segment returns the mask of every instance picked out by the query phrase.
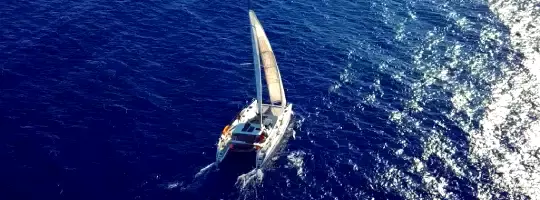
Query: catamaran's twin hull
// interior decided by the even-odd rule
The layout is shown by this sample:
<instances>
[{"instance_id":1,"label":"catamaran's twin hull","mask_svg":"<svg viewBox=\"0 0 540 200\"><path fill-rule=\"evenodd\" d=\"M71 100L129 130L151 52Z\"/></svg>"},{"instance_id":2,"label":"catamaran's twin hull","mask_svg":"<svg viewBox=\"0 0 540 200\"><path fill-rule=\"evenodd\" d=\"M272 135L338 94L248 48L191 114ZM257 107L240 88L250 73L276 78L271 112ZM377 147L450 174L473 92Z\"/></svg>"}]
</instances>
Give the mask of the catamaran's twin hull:
<instances>
[{"instance_id":1,"label":"catamaran's twin hull","mask_svg":"<svg viewBox=\"0 0 540 200\"><path fill-rule=\"evenodd\" d=\"M293 115L292 108L292 104L287 103L283 84L277 63L269 41L263 28L254 11L250 7L249 16L251 28L251 35L257 98L249 106L242 110L232 122L223 129L222 134L217 145L216 162L221 163L230 152L256 152L255 161L257 168L263 167L270 159L275 152L283 137ZM265 79L271 104L262 104L262 86L261 67L264 66Z\"/></svg>"},{"instance_id":2,"label":"catamaran's twin hull","mask_svg":"<svg viewBox=\"0 0 540 200\"><path fill-rule=\"evenodd\" d=\"M257 168L263 167L273 156L284 136L293 116L292 108L292 104L289 104L285 107L263 104L262 115L262 124L256 109L257 103L255 99L248 107L244 108L232 122L225 127L217 145L216 161L218 164L231 154L245 153L254 154L253 160ZM247 142L252 135L256 139L264 133L264 141ZM262 129L265 133L260 132Z\"/></svg>"}]
</instances>

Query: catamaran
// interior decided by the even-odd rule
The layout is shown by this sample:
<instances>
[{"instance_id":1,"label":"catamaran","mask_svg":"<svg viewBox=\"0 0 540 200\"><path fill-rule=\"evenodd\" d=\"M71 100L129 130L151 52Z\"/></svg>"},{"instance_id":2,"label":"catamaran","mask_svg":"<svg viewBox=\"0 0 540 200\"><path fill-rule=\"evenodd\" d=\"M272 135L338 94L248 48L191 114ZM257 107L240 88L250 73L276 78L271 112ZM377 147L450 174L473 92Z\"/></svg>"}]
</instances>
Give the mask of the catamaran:
<instances>
[{"instance_id":1,"label":"catamaran","mask_svg":"<svg viewBox=\"0 0 540 200\"><path fill-rule=\"evenodd\" d=\"M261 168L269 161L273 154L277 149L278 145L283 138L293 116L292 104L287 102L279 69L273 52L265 32L254 11L250 7L249 12L249 16L251 27L251 36L257 97L247 106L238 113L231 123L225 126L218 141L217 146L216 160L217 164L221 163L228 155L233 153L254 152L254 163L257 169ZM265 79L270 99L270 103L266 104L262 102L262 94L261 59L264 70Z\"/></svg>"}]
</instances>

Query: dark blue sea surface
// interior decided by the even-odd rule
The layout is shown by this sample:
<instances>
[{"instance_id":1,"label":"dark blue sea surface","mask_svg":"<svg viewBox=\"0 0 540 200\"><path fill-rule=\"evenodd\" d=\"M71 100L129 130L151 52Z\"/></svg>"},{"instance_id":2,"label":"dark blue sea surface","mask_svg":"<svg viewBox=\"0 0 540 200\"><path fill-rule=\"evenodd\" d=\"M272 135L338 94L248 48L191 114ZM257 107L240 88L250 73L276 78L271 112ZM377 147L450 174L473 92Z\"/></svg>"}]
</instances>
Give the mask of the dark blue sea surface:
<instances>
[{"instance_id":1,"label":"dark blue sea surface","mask_svg":"<svg viewBox=\"0 0 540 200\"><path fill-rule=\"evenodd\" d=\"M540 62L538 47L538 17L526 9L538 10L537 1L421 0L332 1L324 0L276 0L254 1L254 8L266 31L276 55L289 102L293 103L296 119L286 141L270 166L261 173L251 173L220 169L214 166L216 143L222 129L255 95L247 1L167 0L138 1L72 0L7 0L0 3L0 199L371 199L540 199L540 134L539 81L534 72Z\"/></svg>"}]
</instances>

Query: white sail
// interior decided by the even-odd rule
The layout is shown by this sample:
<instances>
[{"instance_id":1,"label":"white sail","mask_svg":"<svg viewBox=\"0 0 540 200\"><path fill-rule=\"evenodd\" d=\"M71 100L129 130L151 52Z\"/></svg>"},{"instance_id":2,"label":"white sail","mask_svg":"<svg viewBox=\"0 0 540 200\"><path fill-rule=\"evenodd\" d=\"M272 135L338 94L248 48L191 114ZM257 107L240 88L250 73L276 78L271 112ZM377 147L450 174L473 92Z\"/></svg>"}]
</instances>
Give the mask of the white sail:
<instances>
[{"instance_id":1,"label":"white sail","mask_svg":"<svg viewBox=\"0 0 540 200\"><path fill-rule=\"evenodd\" d=\"M286 100L280 74L275 57L268 39L261 24L252 10L250 10L250 20L251 24L255 27L255 34L256 36L260 54L262 59L262 63L264 67L265 76L269 94L270 100L272 104L279 103L283 106L287 105L286 104Z\"/></svg>"},{"instance_id":2,"label":"white sail","mask_svg":"<svg viewBox=\"0 0 540 200\"><path fill-rule=\"evenodd\" d=\"M262 124L262 88L260 62L260 55L258 49L258 44L257 40L256 29L253 22L256 21L256 17L253 13L253 11L250 11L249 18L250 16L251 32L251 36L253 51L253 58L255 73L256 82L257 102L257 112L260 113L260 120Z\"/></svg>"}]
</instances>

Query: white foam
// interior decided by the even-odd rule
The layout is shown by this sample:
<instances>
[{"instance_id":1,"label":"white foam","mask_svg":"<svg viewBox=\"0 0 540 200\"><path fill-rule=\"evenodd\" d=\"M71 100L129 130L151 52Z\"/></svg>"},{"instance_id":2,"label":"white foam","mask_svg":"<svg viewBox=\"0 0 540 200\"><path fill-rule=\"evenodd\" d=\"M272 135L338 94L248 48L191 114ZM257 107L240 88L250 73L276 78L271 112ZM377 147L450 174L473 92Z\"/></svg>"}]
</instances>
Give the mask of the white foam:
<instances>
[{"instance_id":1,"label":"white foam","mask_svg":"<svg viewBox=\"0 0 540 200\"><path fill-rule=\"evenodd\" d=\"M340 72L339 77L340 75L340 80L331 85L329 89L330 92L335 92L341 88L344 84L347 84L351 82L355 78L354 76L351 68L354 61L354 60L353 56L356 51L357 50L349 50L348 54L347 55L348 62L346 66L344 67L342 72Z\"/></svg>"},{"instance_id":2,"label":"white foam","mask_svg":"<svg viewBox=\"0 0 540 200\"><path fill-rule=\"evenodd\" d=\"M358 171L358 169L359 169L357 164L355 163L350 159L348 160L348 164L352 166L354 171Z\"/></svg>"},{"instance_id":3,"label":"white foam","mask_svg":"<svg viewBox=\"0 0 540 200\"><path fill-rule=\"evenodd\" d=\"M167 189L172 189L176 188L181 184L177 181L173 182L167 184Z\"/></svg>"},{"instance_id":4,"label":"white foam","mask_svg":"<svg viewBox=\"0 0 540 200\"><path fill-rule=\"evenodd\" d=\"M254 169L249 172L241 175L237 177L237 180L235 184L241 191L244 191L250 187L248 186L255 186L258 184L260 184L264 176L264 174L262 170L260 169Z\"/></svg>"},{"instance_id":5,"label":"white foam","mask_svg":"<svg viewBox=\"0 0 540 200\"><path fill-rule=\"evenodd\" d=\"M305 177L304 166L304 162L303 160L306 153L302 151L294 151L287 155L288 162L289 160L289 165L297 169L297 175L301 178L303 179Z\"/></svg>"},{"instance_id":6,"label":"white foam","mask_svg":"<svg viewBox=\"0 0 540 200\"><path fill-rule=\"evenodd\" d=\"M214 168L216 165L215 163L211 163L200 170L198 171L200 172L196 173L195 178L196 178L204 174L208 174L206 173L209 172L209 170L214 169Z\"/></svg>"}]
</instances>

